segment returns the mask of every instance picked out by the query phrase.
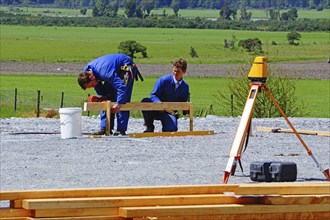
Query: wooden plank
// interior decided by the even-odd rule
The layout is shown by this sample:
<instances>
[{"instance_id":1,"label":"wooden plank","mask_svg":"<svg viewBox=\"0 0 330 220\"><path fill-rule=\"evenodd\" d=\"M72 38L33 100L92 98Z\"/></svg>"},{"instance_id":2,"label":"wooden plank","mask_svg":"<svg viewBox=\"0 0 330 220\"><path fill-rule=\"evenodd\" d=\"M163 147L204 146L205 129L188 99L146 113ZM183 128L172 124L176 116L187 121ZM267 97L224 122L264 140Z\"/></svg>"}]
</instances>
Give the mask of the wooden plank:
<instances>
[{"instance_id":1,"label":"wooden plank","mask_svg":"<svg viewBox=\"0 0 330 220\"><path fill-rule=\"evenodd\" d=\"M0 200L5 200L32 199L49 198L88 197L101 197L124 196L141 196L164 195L178 195L201 194L219 194L225 192L233 192L237 189L239 185L235 184L215 184L213 185L188 185L166 186L125 187L94 188L65 189L56 189L34 190L1 191L0 192Z\"/></svg>"},{"instance_id":2,"label":"wooden plank","mask_svg":"<svg viewBox=\"0 0 330 220\"><path fill-rule=\"evenodd\" d=\"M291 195L271 196L265 196L259 199L262 204L273 205L280 205L299 204L329 204L330 206L330 196L329 194L327 195Z\"/></svg>"},{"instance_id":3,"label":"wooden plank","mask_svg":"<svg viewBox=\"0 0 330 220\"><path fill-rule=\"evenodd\" d=\"M132 220L131 218L127 218L116 216L80 216L78 217L56 217L44 218L40 217L36 218L29 218L29 220Z\"/></svg>"},{"instance_id":4,"label":"wooden plank","mask_svg":"<svg viewBox=\"0 0 330 220\"><path fill-rule=\"evenodd\" d=\"M22 208L22 200L18 199L19 200L11 200L10 203L10 208Z\"/></svg>"},{"instance_id":5,"label":"wooden plank","mask_svg":"<svg viewBox=\"0 0 330 220\"><path fill-rule=\"evenodd\" d=\"M121 104L121 108L120 109L121 111L142 110L153 110L157 111L170 110L190 110L192 104L189 102L161 102L157 103L153 102L129 102L125 104ZM84 111L103 110L107 110L107 103L109 102L85 102L84 105ZM111 102L111 107L117 103Z\"/></svg>"},{"instance_id":6,"label":"wooden plank","mask_svg":"<svg viewBox=\"0 0 330 220\"><path fill-rule=\"evenodd\" d=\"M116 216L80 216L78 217L56 217L44 218L40 217L36 218L29 218L29 220L132 220L131 218L127 218Z\"/></svg>"},{"instance_id":7,"label":"wooden plank","mask_svg":"<svg viewBox=\"0 0 330 220\"><path fill-rule=\"evenodd\" d=\"M31 216L31 214L30 210L21 209L11 208L0 208L0 217L27 217Z\"/></svg>"},{"instance_id":8,"label":"wooden plank","mask_svg":"<svg viewBox=\"0 0 330 220\"><path fill-rule=\"evenodd\" d=\"M120 112L121 111L144 110L167 111L180 110L184 110L189 111L189 116L190 122L189 127L190 131L193 131L193 116L192 103L188 102L161 102L157 103L153 102L129 102L125 104L121 104ZM106 102L85 102L84 105L84 111L101 110L105 110L106 112L107 117L106 124L106 135L110 135L110 112L111 107L116 104L116 103L108 101Z\"/></svg>"},{"instance_id":9,"label":"wooden plank","mask_svg":"<svg viewBox=\"0 0 330 220\"><path fill-rule=\"evenodd\" d=\"M312 212L330 212L330 206L327 204L321 204L299 205L286 205L284 208L283 205L250 205L232 204L227 205L209 205L187 206L157 206L149 207L127 207L119 208L119 216L126 217L131 217L131 218L147 216L153 217L172 216L198 216L213 215L232 214L236 215L241 214L250 214L273 213L279 213Z\"/></svg>"},{"instance_id":10,"label":"wooden plank","mask_svg":"<svg viewBox=\"0 0 330 220\"><path fill-rule=\"evenodd\" d=\"M324 195L325 194L330 194L330 182L323 182L319 183L298 183L284 184L280 183L260 184L251 184L239 185L239 187L234 191L235 195L268 195L272 194L291 195L318 194Z\"/></svg>"},{"instance_id":11,"label":"wooden plank","mask_svg":"<svg viewBox=\"0 0 330 220\"><path fill-rule=\"evenodd\" d=\"M257 127L257 131L265 132L282 133L294 133L292 129L277 128L267 127ZM296 131L300 134L311 135L326 136L330 136L330 132L328 131L323 131L305 130L298 130Z\"/></svg>"},{"instance_id":12,"label":"wooden plank","mask_svg":"<svg viewBox=\"0 0 330 220\"><path fill-rule=\"evenodd\" d=\"M189 136L208 135L214 135L214 130L202 130L198 131L186 131L168 132L155 132L137 133L131 133L130 132L129 137L134 138L153 137L163 137L182 136Z\"/></svg>"},{"instance_id":13,"label":"wooden plank","mask_svg":"<svg viewBox=\"0 0 330 220\"><path fill-rule=\"evenodd\" d=\"M186 205L209 204L231 204L235 203L244 204L253 204L258 202L258 198L247 197L243 198L237 198L232 196L228 196L223 194L204 194L200 195L183 195L161 196L141 196L119 197L107 197L85 198L59 198L55 199L51 198L47 199L29 199L23 200L23 208L28 209L47 209L90 208L116 207L139 206L151 206Z\"/></svg>"},{"instance_id":14,"label":"wooden plank","mask_svg":"<svg viewBox=\"0 0 330 220\"><path fill-rule=\"evenodd\" d=\"M118 216L118 208L79 208L75 209L41 209L31 210L31 217L72 217L91 216L114 216L114 215Z\"/></svg>"},{"instance_id":15,"label":"wooden plank","mask_svg":"<svg viewBox=\"0 0 330 220\"><path fill-rule=\"evenodd\" d=\"M0 216L0 220L30 220L30 217L12 217Z\"/></svg>"},{"instance_id":16,"label":"wooden plank","mask_svg":"<svg viewBox=\"0 0 330 220\"><path fill-rule=\"evenodd\" d=\"M84 111L94 111L107 110L107 102L85 102L84 105Z\"/></svg>"},{"instance_id":17,"label":"wooden plank","mask_svg":"<svg viewBox=\"0 0 330 220\"><path fill-rule=\"evenodd\" d=\"M258 213L250 214L226 214L216 215L194 216L170 216L158 217L152 218L154 217L149 217L143 218L145 217L137 218L131 218L134 220L275 220L279 219L284 220L312 220L310 219L317 220L321 220L330 219L330 212L299 212L297 213L268 213L256 214Z\"/></svg>"}]
</instances>

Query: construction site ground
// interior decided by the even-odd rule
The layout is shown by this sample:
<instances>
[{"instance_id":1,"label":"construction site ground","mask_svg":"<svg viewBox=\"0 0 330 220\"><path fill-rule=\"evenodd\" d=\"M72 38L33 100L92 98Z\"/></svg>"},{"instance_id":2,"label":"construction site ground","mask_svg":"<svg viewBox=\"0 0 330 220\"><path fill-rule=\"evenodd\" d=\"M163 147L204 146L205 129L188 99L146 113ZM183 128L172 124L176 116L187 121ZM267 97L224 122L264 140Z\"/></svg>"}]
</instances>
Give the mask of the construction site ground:
<instances>
[{"instance_id":1,"label":"construction site ground","mask_svg":"<svg viewBox=\"0 0 330 220\"><path fill-rule=\"evenodd\" d=\"M0 216L31 220L35 217L62 216L56 219L79 219L83 216L87 219L220 219L228 218L253 219L327 219L329 215L329 202L328 185L323 186L318 184L325 182L325 177L294 134L288 130L289 126L284 118L252 119L252 128L247 149L241 154L242 170L238 165L235 175L230 177L227 186L256 190L264 196L251 197L250 205L244 205L242 198L229 195L191 195L183 196L181 191L176 189L181 187L191 193L193 188L213 188L238 193L238 192L214 185L222 182L223 173L228 160L228 156L241 117L222 117L209 115L206 118L194 118L194 130L214 130L214 135L197 136L159 137L139 138L104 136L100 138L91 138L87 133L99 130L99 116L82 117L82 136L70 139L61 139L61 124L59 118L0 118L0 190L4 192L0 204ZM289 118L298 131L302 131L301 136L319 162L323 170L330 167L330 118ZM278 186L286 190L285 195L273 196L278 193L272 183L262 184L251 180L249 176L249 165L255 161L283 161L296 163L298 172L295 183L284 183ZM75 74L81 70L83 64L50 64L1 62L0 73ZM276 73L289 75L296 78L308 78L329 80L329 64L325 62L309 62L311 63L271 64ZM190 76L229 76L228 72L238 70L241 65L190 65ZM70 198L80 192L85 195L93 189L98 197L90 200L86 198L54 199L51 193L62 188ZM168 72L168 65L141 65L140 69L144 75L159 76ZM152 203L150 193L160 187L158 194L165 195L167 185L179 195L154 197L156 207L126 207L147 202ZM16 190L30 190L31 195L42 196L42 188L51 199L35 200L28 196L26 200L22 200L24 192L18 192L16 198L7 199L5 190L14 195ZM142 119L130 118L128 133L142 132L144 128ZM100 193L109 190L117 195L121 189L130 192L124 198L118 197L113 198ZM179 118L179 130L189 130L189 118ZM155 130L160 132L161 124L157 121ZM119 188L113 189L103 187L134 187L127 189ZM305 184L298 194L297 191L300 183ZM105 208L94 204L100 200ZM322 192L317 191L316 187L324 187ZM133 192L138 192L141 197L135 197ZM62 199L67 205L68 209L62 205ZM122 203L115 206L117 200ZM34 202L40 203L34 207ZM188 206L182 206L184 201ZM263 187L268 190L262 192ZM239 207L241 215L237 212Z\"/></svg>"},{"instance_id":2,"label":"construction site ground","mask_svg":"<svg viewBox=\"0 0 330 220\"><path fill-rule=\"evenodd\" d=\"M239 123L240 118L209 116L205 118L194 118L194 130L214 130L216 135L177 137L127 138L103 137L99 139L91 139L86 136L81 138L64 140L60 138L60 119L30 118L20 118L0 119L1 131L0 135L1 147L1 176L0 189L4 190L91 187L175 185L186 184L219 184L228 159L228 155ZM250 183L249 172L249 164L254 161L265 160L288 161L297 162L298 176L297 181L321 181L325 178L319 169L294 134L257 131L257 127L290 128L282 117L273 119L253 119L252 123L253 129L247 150L242 154L243 174L238 166L236 174L229 179L229 183ZM35 63L1 62L0 73L15 73L19 74L30 73L75 74L83 68L84 64L74 63ZM329 72L330 64L326 61L318 62L281 63L269 63L268 67L276 69L278 73L282 73L301 78L313 78L329 80L330 76ZM303 139L324 168L329 168L330 160L330 136L302 135ZM189 76L228 76L228 71L238 69L241 65L188 65L188 71ZM330 118L292 118L292 122L296 129L322 131L330 132ZM143 75L157 76L170 72L170 65L138 65ZM96 116L82 118L82 131L86 133L98 130L99 120ZM128 133L143 132L143 120L131 118L129 122ZM189 118L179 118L179 130L189 130ZM156 130L160 130L161 125L156 123Z\"/></svg>"},{"instance_id":3,"label":"construction site ground","mask_svg":"<svg viewBox=\"0 0 330 220\"><path fill-rule=\"evenodd\" d=\"M229 152L241 117L222 117L210 115L204 118L194 118L194 130L215 130L215 135L197 136L137 138L104 136L100 138L90 138L86 135L73 139L61 139L60 130L60 119L38 118L18 118L0 119L1 131L0 137L1 143L1 177L0 184L1 190L84 188L95 187L138 186L213 184L221 183ZM291 133L275 133L259 131L257 127L290 128L282 117L270 119L252 119L252 134L247 148L241 158L244 173L238 166L235 176L231 176L228 183L233 184L252 183L249 176L249 166L251 162L266 160L296 162L298 171L297 182L304 182L325 181L325 177L308 154L295 135ZM329 168L330 162L330 136L310 135L301 134L302 138L318 160L324 169ZM297 130L330 131L330 118L290 118L293 124ZM86 133L98 130L99 121L98 116L84 117L82 119L82 132ZM143 131L143 119L132 118L129 122L128 133ZM189 118L179 118L179 130L189 130ZM155 131L160 131L161 125L157 122Z\"/></svg>"}]
</instances>

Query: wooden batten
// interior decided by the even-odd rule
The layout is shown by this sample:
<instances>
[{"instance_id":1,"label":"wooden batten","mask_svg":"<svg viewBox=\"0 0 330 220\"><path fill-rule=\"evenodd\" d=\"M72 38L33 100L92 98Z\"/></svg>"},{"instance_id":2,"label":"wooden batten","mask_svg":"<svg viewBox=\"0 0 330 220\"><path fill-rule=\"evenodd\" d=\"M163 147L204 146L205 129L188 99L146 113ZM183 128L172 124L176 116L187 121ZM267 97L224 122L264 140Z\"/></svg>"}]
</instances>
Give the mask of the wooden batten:
<instances>
[{"instance_id":1,"label":"wooden batten","mask_svg":"<svg viewBox=\"0 0 330 220\"><path fill-rule=\"evenodd\" d=\"M156 132L138 133L131 133L130 132L129 137L134 138L154 137L164 137L185 136L189 136L208 135L213 135L215 131L211 130L199 130L197 131L186 131L168 132Z\"/></svg>"}]
</instances>

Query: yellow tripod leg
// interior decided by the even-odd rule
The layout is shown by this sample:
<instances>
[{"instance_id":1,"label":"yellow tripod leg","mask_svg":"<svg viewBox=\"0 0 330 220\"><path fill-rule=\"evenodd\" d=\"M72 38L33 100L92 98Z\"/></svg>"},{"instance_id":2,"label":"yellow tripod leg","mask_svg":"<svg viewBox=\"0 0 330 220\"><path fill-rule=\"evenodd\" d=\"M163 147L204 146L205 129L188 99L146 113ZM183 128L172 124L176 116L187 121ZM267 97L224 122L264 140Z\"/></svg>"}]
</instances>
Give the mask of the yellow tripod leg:
<instances>
[{"instance_id":1,"label":"yellow tripod leg","mask_svg":"<svg viewBox=\"0 0 330 220\"><path fill-rule=\"evenodd\" d=\"M247 135L249 126L250 126L252 117L253 110L256 100L259 89L261 87L262 83L254 83L250 84L250 89L249 93L243 112L237 131L230 151L229 158L226 168L224 172L223 183L227 183L230 176L235 171L236 167L237 160L239 160L241 155L244 143Z\"/></svg>"},{"instance_id":2,"label":"yellow tripod leg","mask_svg":"<svg viewBox=\"0 0 330 220\"><path fill-rule=\"evenodd\" d=\"M264 90L267 94L271 100L277 108L281 114L285 119L288 124L291 128L301 143L303 145L309 156L311 156L313 160L316 164L317 166L320 170L325 176L328 181L330 181L330 174L329 169L323 170L323 169L320 164L316 158L312 153L312 152L308 147L290 121L275 99L265 84L262 85L262 86Z\"/></svg>"}]
</instances>

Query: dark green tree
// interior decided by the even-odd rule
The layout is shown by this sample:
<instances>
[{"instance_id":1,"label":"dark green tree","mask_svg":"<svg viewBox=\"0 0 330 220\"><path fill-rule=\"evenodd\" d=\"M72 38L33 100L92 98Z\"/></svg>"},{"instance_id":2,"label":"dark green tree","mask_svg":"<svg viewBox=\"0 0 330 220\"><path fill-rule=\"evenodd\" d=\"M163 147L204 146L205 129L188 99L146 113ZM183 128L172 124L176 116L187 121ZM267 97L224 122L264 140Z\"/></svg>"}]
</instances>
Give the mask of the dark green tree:
<instances>
[{"instance_id":1,"label":"dark green tree","mask_svg":"<svg viewBox=\"0 0 330 220\"><path fill-rule=\"evenodd\" d=\"M241 13L240 20L251 20L252 14L252 12L248 12L247 9L247 5L246 0L242 0L241 3Z\"/></svg>"},{"instance_id":2,"label":"dark green tree","mask_svg":"<svg viewBox=\"0 0 330 220\"><path fill-rule=\"evenodd\" d=\"M229 0L225 0L224 3L224 4L223 8L219 11L220 17L223 20L235 20L237 15L237 9L233 7L230 7L228 1Z\"/></svg>"},{"instance_id":3,"label":"dark green tree","mask_svg":"<svg viewBox=\"0 0 330 220\"><path fill-rule=\"evenodd\" d=\"M176 16L178 16L178 13L180 9L180 0L172 0L171 7L171 9L172 7L175 15Z\"/></svg>"},{"instance_id":4,"label":"dark green tree","mask_svg":"<svg viewBox=\"0 0 330 220\"><path fill-rule=\"evenodd\" d=\"M131 57L132 59L136 58L134 55L141 52L143 57L145 58L148 57L147 54L147 48L139 43L133 40L128 40L120 43L118 47L119 53L122 53L127 55Z\"/></svg>"},{"instance_id":5,"label":"dark green tree","mask_svg":"<svg viewBox=\"0 0 330 220\"><path fill-rule=\"evenodd\" d=\"M145 13L148 17L149 16L152 9L154 9L155 5L155 0L142 0L142 9Z\"/></svg>"},{"instance_id":6,"label":"dark green tree","mask_svg":"<svg viewBox=\"0 0 330 220\"><path fill-rule=\"evenodd\" d=\"M280 13L276 10L270 9L269 12L271 21L272 20L279 20L280 18Z\"/></svg>"},{"instance_id":7,"label":"dark green tree","mask_svg":"<svg viewBox=\"0 0 330 220\"><path fill-rule=\"evenodd\" d=\"M255 39L247 38L249 39L241 40L238 43L239 48L240 47L243 47L247 52L252 53L259 54L263 52L262 49L262 43L260 39L258 38L253 38Z\"/></svg>"},{"instance_id":8,"label":"dark green tree","mask_svg":"<svg viewBox=\"0 0 330 220\"><path fill-rule=\"evenodd\" d=\"M280 19L281 20L293 20L293 21L297 19L298 17L297 9L295 8L290 9L288 12L286 12L282 13Z\"/></svg>"},{"instance_id":9,"label":"dark green tree","mask_svg":"<svg viewBox=\"0 0 330 220\"><path fill-rule=\"evenodd\" d=\"M118 3L117 1L113 1L115 2L111 2L108 7L107 16L110 17L117 17L119 8Z\"/></svg>"},{"instance_id":10,"label":"dark green tree","mask_svg":"<svg viewBox=\"0 0 330 220\"><path fill-rule=\"evenodd\" d=\"M87 8L82 8L81 10L80 8L80 12L82 15L86 15L87 11Z\"/></svg>"},{"instance_id":11,"label":"dark green tree","mask_svg":"<svg viewBox=\"0 0 330 220\"><path fill-rule=\"evenodd\" d=\"M287 38L289 42L290 45L300 45L298 44L300 43L295 41L299 41L301 37L301 34L295 31L291 31L291 32L287 34Z\"/></svg>"},{"instance_id":12,"label":"dark green tree","mask_svg":"<svg viewBox=\"0 0 330 220\"><path fill-rule=\"evenodd\" d=\"M198 55L196 51L193 47L190 47L190 53L189 53L192 58L197 58L198 56Z\"/></svg>"},{"instance_id":13,"label":"dark green tree","mask_svg":"<svg viewBox=\"0 0 330 220\"><path fill-rule=\"evenodd\" d=\"M107 16L106 15L107 11L106 10L106 0L96 0L95 5L93 9L92 15L95 17Z\"/></svg>"},{"instance_id":14,"label":"dark green tree","mask_svg":"<svg viewBox=\"0 0 330 220\"><path fill-rule=\"evenodd\" d=\"M128 18L133 17L137 14L136 13L137 5L135 0L127 0L125 4L125 8L124 12L125 14Z\"/></svg>"}]
</instances>

